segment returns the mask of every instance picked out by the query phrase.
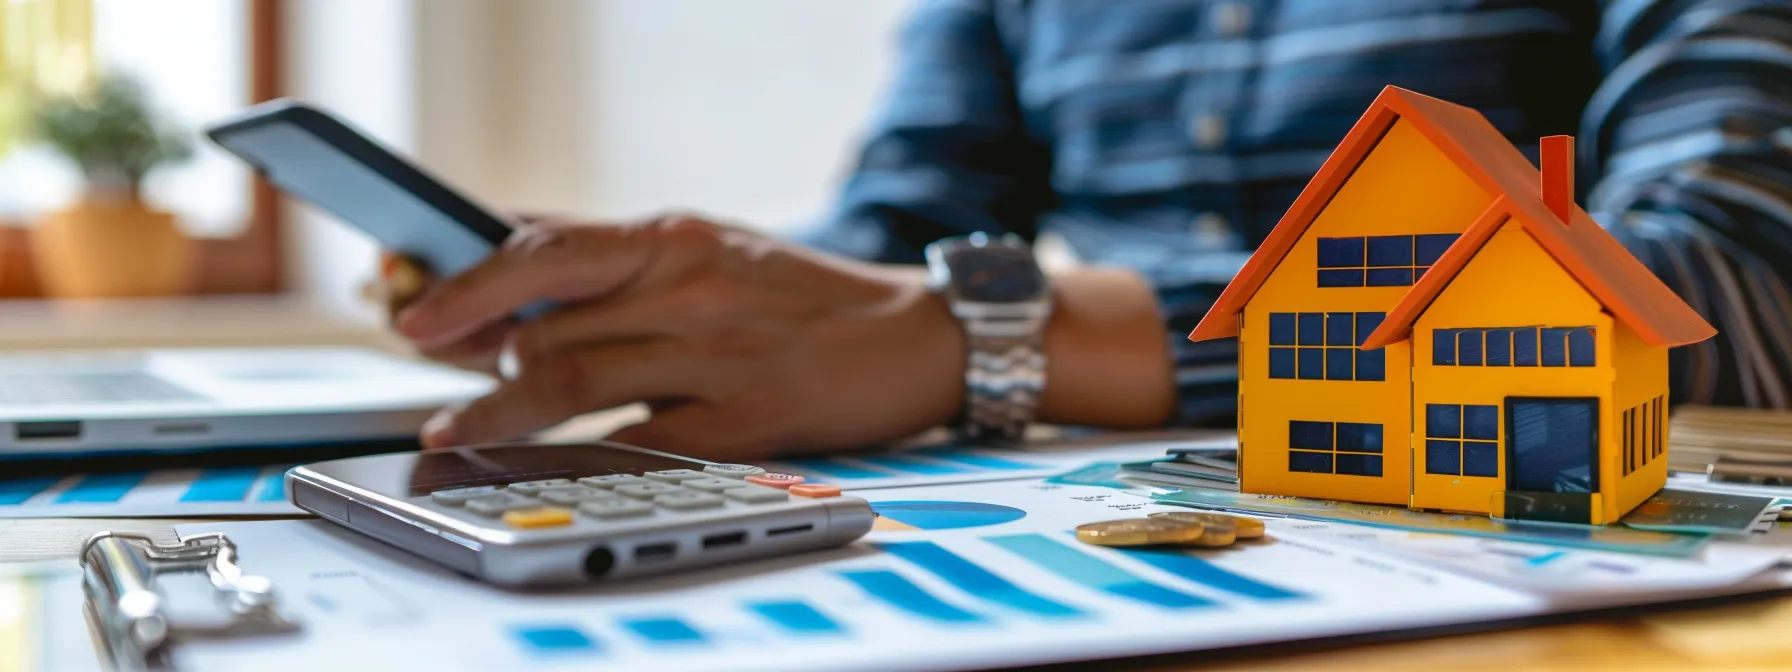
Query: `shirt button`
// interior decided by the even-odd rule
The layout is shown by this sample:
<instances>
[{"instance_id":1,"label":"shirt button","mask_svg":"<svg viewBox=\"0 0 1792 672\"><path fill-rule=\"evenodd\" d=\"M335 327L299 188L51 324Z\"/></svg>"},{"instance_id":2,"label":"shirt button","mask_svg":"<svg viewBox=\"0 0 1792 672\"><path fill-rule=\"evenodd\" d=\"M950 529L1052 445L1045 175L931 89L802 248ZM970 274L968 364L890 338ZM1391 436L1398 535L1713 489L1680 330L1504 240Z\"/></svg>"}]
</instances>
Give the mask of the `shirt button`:
<instances>
[{"instance_id":1,"label":"shirt button","mask_svg":"<svg viewBox=\"0 0 1792 672\"><path fill-rule=\"evenodd\" d=\"M1218 248L1228 243L1231 238L1231 226L1224 216L1212 212L1206 212L1198 215L1193 219L1190 228L1192 236L1198 246L1208 248Z\"/></svg>"},{"instance_id":2,"label":"shirt button","mask_svg":"<svg viewBox=\"0 0 1792 672\"><path fill-rule=\"evenodd\" d=\"M1208 114L1195 117L1190 121L1188 130L1190 138L1197 147L1203 149L1214 149L1224 143L1227 137L1227 126L1225 118L1217 114Z\"/></svg>"},{"instance_id":3,"label":"shirt button","mask_svg":"<svg viewBox=\"0 0 1792 672\"><path fill-rule=\"evenodd\" d=\"M1242 2L1223 2L1213 6L1211 20L1214 25L1216 34L1223 36L1237 36L1249 29L1251 18L1250 6Z\"/></svg>"}]
</instances>

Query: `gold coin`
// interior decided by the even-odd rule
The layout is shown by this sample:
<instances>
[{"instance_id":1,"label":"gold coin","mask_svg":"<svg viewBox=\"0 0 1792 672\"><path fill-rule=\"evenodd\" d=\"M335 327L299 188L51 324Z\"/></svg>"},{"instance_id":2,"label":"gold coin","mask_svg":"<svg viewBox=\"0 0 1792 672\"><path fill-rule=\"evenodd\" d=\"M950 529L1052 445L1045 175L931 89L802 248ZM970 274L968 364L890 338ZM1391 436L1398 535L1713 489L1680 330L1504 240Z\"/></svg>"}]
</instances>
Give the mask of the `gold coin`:
<instances>
[{"instance_id":1,"label":"gold coin","mask_svg":"<svg viewBox=\"0 0 1792 672\"><path fill-rule=\"evenodd\" d=\"M1199 539L1204 531L1204 526L1197 523L1188 523L1170 520L1157 520L1141 518L1098 522L1082 525L1076 528L1077 539L1086 543L1107 546L1135 546L1161 544L1177 544Z\"/></svg>"},{"instance_id":2,"label":"gold coin","mask_svg":"<svg viewBox=\"0 0 1792 672\"><path fill-rule=\"evenodd\" d=\"M1209 526L1204 528L1204 532L1202 536L1196 539L1181 543L1182 546L1207 548L1218 548L1232 545L1237 539L1236 529L1229 526L1217 527Z\"/></svg>"},{"instance_id":3,"label":"gold coin","mask_svg":"<svg viewBox=\"0 0 1792 672\"><path fill-rule=\"evenodd\" d=\"M1197 522L1207 525L1227 525L1235 530L1236 538L1248 540L1261 538L1265 532L1264 523L1259 519L1222 514L1179 511L1173 512L1161 512L1149 514L1149 518L1174 520L1184 522Z\"/></svg>"}]
</instances>

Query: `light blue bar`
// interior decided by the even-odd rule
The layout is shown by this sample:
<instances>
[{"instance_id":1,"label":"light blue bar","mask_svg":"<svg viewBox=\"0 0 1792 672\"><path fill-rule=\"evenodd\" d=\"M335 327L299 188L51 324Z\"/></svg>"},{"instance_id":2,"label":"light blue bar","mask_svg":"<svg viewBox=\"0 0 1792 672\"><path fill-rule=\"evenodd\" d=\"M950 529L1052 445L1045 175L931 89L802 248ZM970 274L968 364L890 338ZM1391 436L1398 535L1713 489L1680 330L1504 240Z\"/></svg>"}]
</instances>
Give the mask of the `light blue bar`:
<instances>
[{"instance_id":1,"label":"light blue bar","mask_svg":"<svg viewBox=\"0 0 1792 672\"><path fill-rule=\"evenodd\" d=\"M895 471L924 475L941 475L966 473L976 471L976 469L955 465L930 462L903 455L891 454L854 456L859 460L874 466Z\"/></svg>"},{"instance_id":2,"label":"light blue bar","mask_svg":"<svg viewBox=\"0 0 1792 672\"><path fill-rule=\"evenodd\" d=\"M988 541L1066 579L1102 592L1168 609L1182 609L1218 606L1219 602L1151 583L1127 571L1086 553L1038 534L1015 535L986 537Z\"/></svg>"},{"instance_id":3,"label":"light blue bar","mask_svg":"<svg viewBox=\"0 0 1792 672\"><path fill-rule=\"evenodd\" d=\"M1168 573L1226 592L1267 601L1294 599L1305 599L1306 595L1262 582L1228 571L1199 558L1179 551L1114 547L1118 551Z\"/></svg>"},{"instance_id":4,"label":"light blue bar","mask_svg":"<svg viewBox=\"0 0 1792 672\"><path fill-rule=\"evenodd\" d=\"M885 570L839 572L841 576L854 583L874 597L896 608L921 617L939 621L955 623L983 623L987 620L981 615L960 608L942 600L893 571Z\"/></svg>"},{"instance_id":5,"label":"light blue bar","mask_svg":"<svg viewBox=\"0 0 1792 672\"><path fill-rule=\"evenodd\" d=\"M946 448L948 449L931 449L916 451L916 454L925 455L929 457L961 463L994 470L1034 470L1048 468L1044 466L1020 462L997 457L982 455L959 449Z\"/></svg>"},{"instance_id":6,"label":"light blue bar","mask_svg":"<svg viewBox=\"0 0 1792 672\"><path fill-rule=\"evenodd\" d=\"M41 477L17 479L0 482L0 505L19 505L61 481L62 477Z\"/></svg>"},{"instance_id":7,"label":"light blue bar","mask_svg":"<svg viewBox=\"0 0 1792 672\"><path fill-rule=\"evenodd\" d=\"M545 625L513 626L509 629L512 637L519 641L530 654L538 656L588 655L598 653L602 650L598 642L573 624L564 625Z\"/></svg>"},{"instance_id":8,"label":"light blue bar","mask_svg":"<svg viewBox=\"0 0 1792 672\"><path fill-rule=\"evenodd\" d=\"M791 633L803 635L816 634L841 634L846 631L841 625L807 603L794 601L773 601L748 603L747 608Z\"/></svg>"},{"instance_id":9,"label":"light blue bar","mask_svg":"<svg viewBox=\"0 0 1792 672\"><path fill-rule=\"evenodd\" d=\"M262 488L256 496L256 501L263 502L287 501L284 486L284 477L288 469L279 469L264 477Z\"/></svg>"},{"instance_id":10,"label":"light blue bar","mask_svg":"<svg viewBox=\"0 0 1792 672\"><path fill-rule=\"evenodd\" d=\"M260 467L205 468L191 483L179 501L184 502L241 502L247 498L259 475Z\"/></svg>"},{"instance_id":11,"label":"light blue bar","mask_svg":"<svg viewBox=\"0 0 1792 672\"><path fill-rule=\"evenodd\" d=\"M704 635L688 624L676 618L626 619L622 621L622 625L648 641L657 644L697 644L704 643L706 639Z\"/></svg>"},{"instance_id":12,"label":"light blue bar","mask_svg":"<svg viewBox=\"0 0 1792 672\"><path fill-rule=\"evenodd\" d=\"M887 478L895 475L888 472L867 469L843 463L841 461L829 458L804 458L800 459L780 461L784 464L801 471L810 472L828 478L851 480L858 479Z\"/></svg>"},{"instance_id":13,"label":"light blue bar","mask_svg":"<svg viewBox=\"0 0 1792 672\"><path fill-rule=\"evenodd\" d=\"M59 504L94 503L116 503L145 479L147 473L130 473L98 474L84 476L71 488L61 493L55 501Z\"/></svg>"},{"instance_id":14,"label":"light blue bar","mask_svg":"<svg viewBox=\"0 0 1792 672\"><path fill-rule=\"evenodd\" d=\"M1041 616L1057 618L1086 616L1083 611L1032 593L969 561L931 542L901 542L881 544L881 548L933 573L966 593L988 601Z\"/></svg>"}]
</instances>

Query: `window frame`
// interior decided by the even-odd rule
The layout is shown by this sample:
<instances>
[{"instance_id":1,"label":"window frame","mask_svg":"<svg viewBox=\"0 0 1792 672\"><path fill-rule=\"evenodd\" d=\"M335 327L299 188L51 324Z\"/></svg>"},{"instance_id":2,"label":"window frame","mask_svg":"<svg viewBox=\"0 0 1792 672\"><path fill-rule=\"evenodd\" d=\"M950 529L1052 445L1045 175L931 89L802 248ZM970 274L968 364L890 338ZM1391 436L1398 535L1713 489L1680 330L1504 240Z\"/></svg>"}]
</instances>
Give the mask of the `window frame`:
<instances>
[{"instance_id":1,"label":"window frame","mask_svg":"<svg viewBox=\"0 0 1792 672\"><path fill-rule=\"evenodd\" d=\"M1386 428L1383 424L1330 421L1289 420L1288 441L1288 472L1381 478L1385 476L1385 455L1387 436ZM1360 445L1349 449L1343 448L1346 426L1358 432L1355 437ZM1339 465L1349 458L1349 462L1360 465L1357 470L1364 473L1339 471ZM1318 465L1320 456L1324 456L1328 469L1321 471L1305 467ZM1324 447L1318 446L1311 440L1317 438L1316 432L1325 435ZM1370 436L1374 436L1373 447L1368 446ZM1300 465L1307 461L1312 465Z\"/></svg>"},{"instance_id":2,"label":"window frame","mask_svg":"<svg viewBox=\"0 0 1792 672\"><path fill-rule=\"evenodd\" d=\"M1425 437L1425 475L1476 478L1500 478L1500 455L1504 429L1501 406L1482 404L1427 403L1425 407L1426 428ZM1474 408L1478 412L1493 411L1491 439L1484 433L1471 432L1469 410ZM1469 473L1469 451L1471 450L1491 452L1493 473ZM1440 409L1453 409L1454 436L1439 431L1445 424L1434 421ZM1434 451L1449 450L1454 456L1454 471L1437 471L1443 461L1435 459Z\"/></svg>"},{"instance_id":3,"label":"window frame","mask_svg":"<svg viewBox=\"0 0 1792 672\"><path fill-rule=\"evenodd\" d=\"M1460 237L1461 233L1431 233L1427 234L1406 234L1320 237L1316 239L1316 288L1412 287ZM1404 253L1399 252L1395 240L1405 238ZM1427 244L1425 251L1421 252L1421 240ZM1355 256L1356 263L1343 263ZM1431 254L1438 241L1444 242Z\"/></svg>"},{"instance_id":4,"label":"window frame","mask_svg":"<svg viewBox=\"0 0 1792 672\"><path fill-rule=\"evenodd\" d=\"M1586 325L1571 327L1456 327L1432 329L1432 366L1523 368L1593 368L1598 364L1597 326ZM1504 335L1504 363L1491 363L1497 350L1487 345L1495 334ZM1551 339L1559 344L1559 351L1549 349ZM1474 344L1472 349L1464 350L1466 344ZM1452 345L1448 348L1440 347L1446 342Z\"/></svg>"},{"instance_id":5,"label":"window frame","mask_svg":"<svg viewBox=\"0 0 1792 672\"><path fill-rule=\"evenodd\" d=\"M1268 314L1267 374L1270 379L1345 382L1386 382L1386 349L1362 349L1361 344L1387 318L1384 312L1338 312L1272 312ZM1351 371L1348 377L1333 376L1346 360ZM1349 325L1337 326L1339 316L1350 316ZM1375 377L1362 378L1363 371L1373 371ZM1346 339L1343 344L1334 343L1340 339Z\"/></svg>"}]
</instances>

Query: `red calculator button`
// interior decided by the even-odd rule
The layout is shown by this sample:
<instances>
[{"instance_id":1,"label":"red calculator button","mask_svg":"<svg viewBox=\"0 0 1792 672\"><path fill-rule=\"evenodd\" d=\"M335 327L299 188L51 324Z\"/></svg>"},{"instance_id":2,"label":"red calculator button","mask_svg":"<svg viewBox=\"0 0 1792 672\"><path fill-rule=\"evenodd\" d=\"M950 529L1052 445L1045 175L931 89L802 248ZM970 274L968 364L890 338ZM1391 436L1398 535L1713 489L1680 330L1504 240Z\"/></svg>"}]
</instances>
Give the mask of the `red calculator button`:
<instances>
[{"instance_id":1,"label":"red calculator button","mask_svg":"<svg viewBox=\"0 0 1792 672\"><path fill-rule=\"evenodd\" d=\"M789 491L792 496L811 498L824 498L841 496L842 492L839 486L824 484L798 484L790 487Z\"/></svg>"},{"instance_id":2,"label":"red calculator button","mask_svg":"<svg viewBox=\"0 0 1792 672\"><path fill-rule=\"evenodd\" d=\"M782 489L788 489L805 481L804 477L795 475L780 473L768 473L759 475L750 476L745 479L749 483Z\"/></svg>"}]
</instances>

